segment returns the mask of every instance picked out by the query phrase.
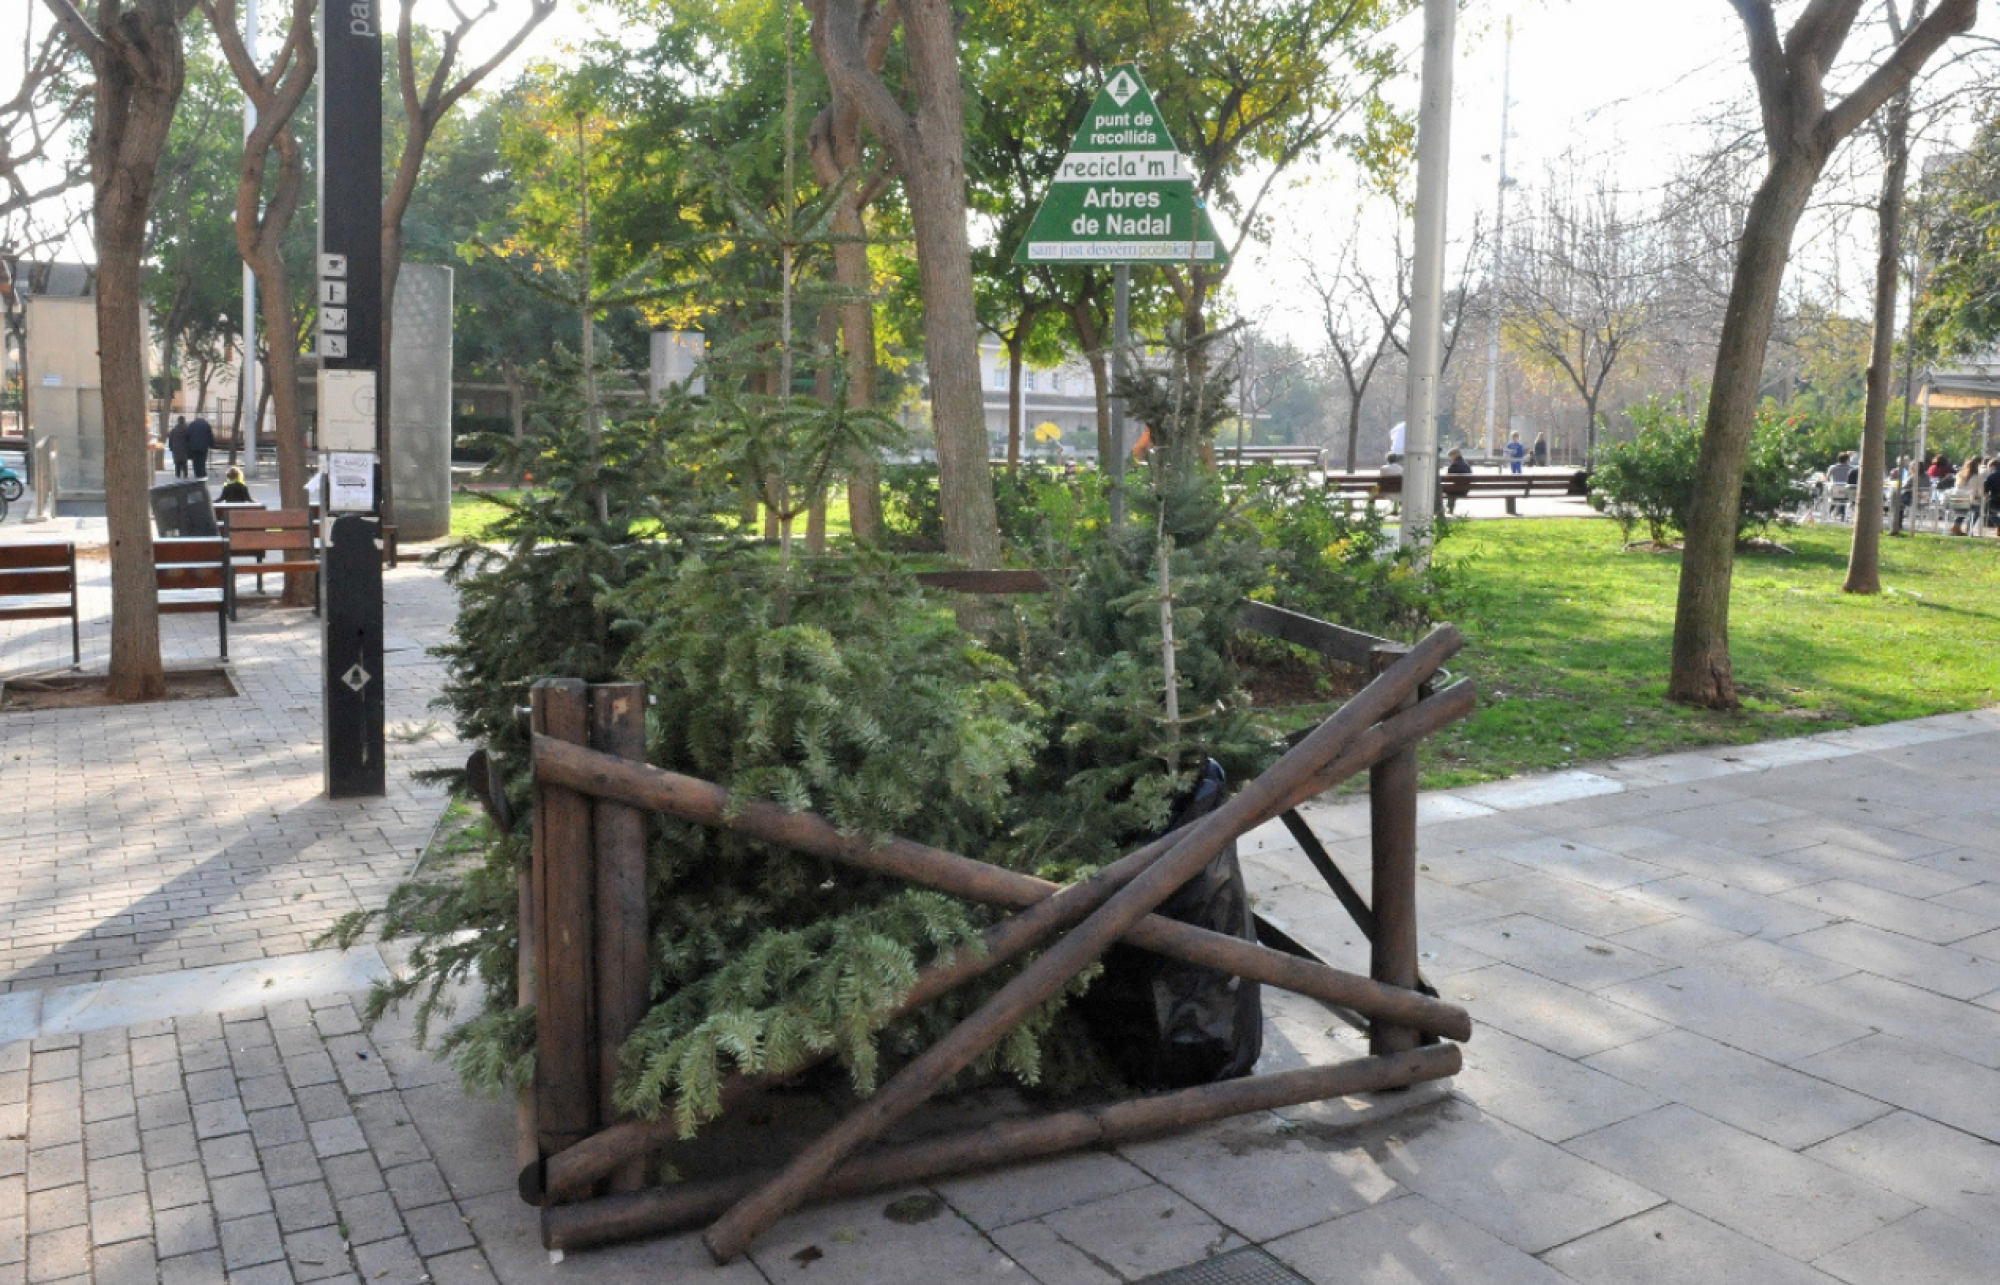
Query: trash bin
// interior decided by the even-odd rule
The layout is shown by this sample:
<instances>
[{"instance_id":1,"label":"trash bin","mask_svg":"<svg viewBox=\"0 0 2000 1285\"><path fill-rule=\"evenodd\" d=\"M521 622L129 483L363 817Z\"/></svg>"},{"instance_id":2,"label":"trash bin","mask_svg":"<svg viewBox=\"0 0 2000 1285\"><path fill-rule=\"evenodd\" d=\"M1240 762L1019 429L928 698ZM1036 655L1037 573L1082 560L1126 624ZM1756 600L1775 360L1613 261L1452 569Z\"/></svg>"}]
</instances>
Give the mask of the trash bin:
<instances>
[{"instance_id":1,"label":"trash bin","mask_svg":"<svg viewBox=\"0 0 2000 1285\"><path fill-rule=\"evenodd\" d=\"M193 479L159 484L151 488L150 495L157 535L163 538L186 537L214 537L220 534L205 480Z\"/></svg>"}]
</instances>

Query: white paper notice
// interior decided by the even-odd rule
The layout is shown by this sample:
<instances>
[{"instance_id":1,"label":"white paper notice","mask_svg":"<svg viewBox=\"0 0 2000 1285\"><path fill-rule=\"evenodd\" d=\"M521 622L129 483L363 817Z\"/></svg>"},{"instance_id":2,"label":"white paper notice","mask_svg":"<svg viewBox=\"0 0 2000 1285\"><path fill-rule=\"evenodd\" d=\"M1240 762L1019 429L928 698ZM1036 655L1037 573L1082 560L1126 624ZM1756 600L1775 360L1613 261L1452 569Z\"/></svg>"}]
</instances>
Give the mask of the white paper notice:
<instances>
[{"instance_id":1,"label":"white paper notice","mask_svg":"<svg viewBox=\"0 0 2000 1285\"><path fill-rule=\"evenodd\" d=\"M375 457L372 453L334 452L327 455L328 505L330 512L366 512L374 509L374 485Z\"/></svg>"}]
</instances>

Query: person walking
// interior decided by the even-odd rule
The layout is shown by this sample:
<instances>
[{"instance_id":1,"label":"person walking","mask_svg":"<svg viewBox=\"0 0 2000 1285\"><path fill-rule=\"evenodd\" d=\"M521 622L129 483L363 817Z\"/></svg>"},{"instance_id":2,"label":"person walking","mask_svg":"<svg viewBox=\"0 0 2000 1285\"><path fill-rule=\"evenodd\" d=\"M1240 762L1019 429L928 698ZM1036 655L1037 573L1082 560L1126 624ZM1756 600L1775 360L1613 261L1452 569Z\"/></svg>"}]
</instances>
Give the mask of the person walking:
<instances>
[{"instance_id":1,"label":"person walking","mask_svg":"<svg viewBox=\"0 0 2000 1285\"><path fill-rule=\"evenodd\" d=\"M1549 447L1544 434L1538 431L1532 444L1531 451L1531 456L1534 466L1538 468L1548 467L1549 461Z\"/></svg>"},{"instance_id":2,"label":"person walking","mask_svg":"<svg viewBox=\"0 0 2000 1285\"><path fill-rule=\"evenodd\" d=\"M1523 473L1523 463L1527 450L1521 440L1519 431L1512 431L1504 448L1504 453L1509 465L1509 472L1517 475Z\"/></svg>"},{"instance_id":3,"label":"person walking","mask_svg":"<svg viewBox=\"0 0 2000 1285\"><path fill-rule=\"evenodd\" d=\"M184 416L177 416L174 424L168 431L166 437L166 447L171 458L175 479L186 478L188 465L187 454L188 425Z\"/></svg>"},{"instance_id":4,"label":"person walking","mask_svg":"<svg viewBox=\"0 0 2000 1285\"><path fill-rule=\"evenodd\" d=\"M207 476L207 462L214 443L214 428L203 416L198 416L187 425L186 447L193 476L204 480Z\"/></svg>"}]
</instances>

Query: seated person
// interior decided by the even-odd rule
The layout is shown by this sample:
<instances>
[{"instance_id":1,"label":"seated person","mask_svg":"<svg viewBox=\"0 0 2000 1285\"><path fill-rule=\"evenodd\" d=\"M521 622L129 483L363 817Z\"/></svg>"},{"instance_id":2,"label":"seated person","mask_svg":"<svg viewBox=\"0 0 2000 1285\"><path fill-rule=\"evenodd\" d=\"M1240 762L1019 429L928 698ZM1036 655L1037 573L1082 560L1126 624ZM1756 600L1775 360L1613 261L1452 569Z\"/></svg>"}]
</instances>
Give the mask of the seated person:
<instances>
[{"instance_id":1,"label":"seated person","mask_svg":"<svg viewBox=\"0 0 2000 1285\"><path fill-rule=\"evenodd\" d=\"M220 503L254 503L254 498L245 480L244 474L240 468L233 467L228 470L225 483L218 498Z\"/></svg>"},{"instance_id":2,"label":"seated person","mask_svg":"<svg viewBox=\"0 0 2000 1285\"><path fill-rule=\"evenodd\" d=\"M1469 485L1462 481L1453 480L1453 475L1470 475L1473 471L1471 464L1464 458L1460 449L1455 448L1449 451L1446 471L1447 477L1443 485L1447 513L1455 512L1456 500L1471 493Z\"/></svg>"}]
</instances>

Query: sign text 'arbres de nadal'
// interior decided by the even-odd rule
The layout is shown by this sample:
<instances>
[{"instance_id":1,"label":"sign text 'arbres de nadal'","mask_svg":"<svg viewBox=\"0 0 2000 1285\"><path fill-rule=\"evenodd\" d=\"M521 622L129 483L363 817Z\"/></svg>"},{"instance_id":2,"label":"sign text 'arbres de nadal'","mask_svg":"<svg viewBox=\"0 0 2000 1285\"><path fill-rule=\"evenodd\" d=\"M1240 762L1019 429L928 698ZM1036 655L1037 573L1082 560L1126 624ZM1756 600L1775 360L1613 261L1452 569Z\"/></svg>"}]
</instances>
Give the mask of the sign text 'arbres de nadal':
<instances>
[{"instance_id":1,"label":"sign text 'arbres de nadal'","mask_svg":"<svg viewBox=\"0 0 2000 1285\"><path fill-rule=\"evenodd\" d=\"M1015 259L1021 263L1065 262L1104 263L1169 262L1216 264L1228 260L1206 211L1196 199L1193 174L1182 157L1134 64L1113 67L1061 164Z\"/></svg>"}]
</instances>

